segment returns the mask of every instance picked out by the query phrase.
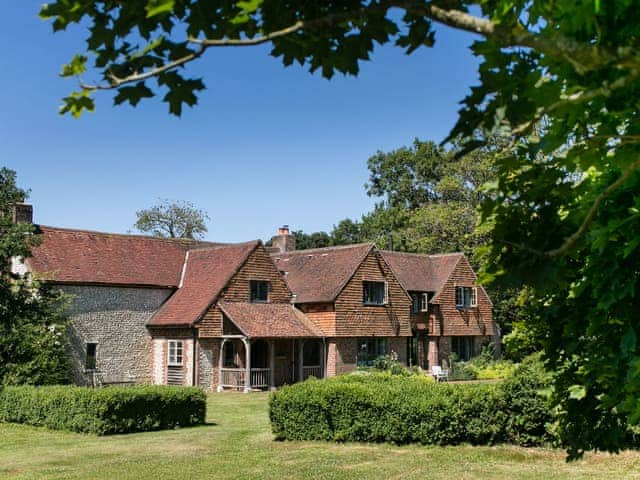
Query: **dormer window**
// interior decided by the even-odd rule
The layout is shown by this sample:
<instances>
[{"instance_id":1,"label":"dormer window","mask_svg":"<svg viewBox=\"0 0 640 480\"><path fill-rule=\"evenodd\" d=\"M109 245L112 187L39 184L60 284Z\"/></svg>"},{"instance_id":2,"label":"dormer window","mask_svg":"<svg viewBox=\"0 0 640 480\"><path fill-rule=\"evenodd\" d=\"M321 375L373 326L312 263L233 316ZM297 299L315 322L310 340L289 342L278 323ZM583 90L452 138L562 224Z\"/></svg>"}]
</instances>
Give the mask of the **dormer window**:
<instances>
[{"instance_id":1,"label":"dormer window","mask_svg":"<svg viewBox=\"0 0 640 480\"><path fill-rule=\"evenodd\" d=\"M427 292L411 292L412 304L412 313L416 314L428 311L429 296Z\"/></svg>"},{"instance_id":2,"label":"dormer window","mask_svg":"<svg viewBox=\"0 0 640 480\"><path fill-rule=\"evenodd\" d=\"M254 280L250 280L250 303L268 303L269 287L269 281Z\"/></svg>"},{"instance_id":3,"label":"dormer window","mask_svg":"<svg viewBox=\"0 0 640 480\"><path fill-rule=\"evenodd\" d=\"M456 307L461 309L464 308L471 308L477 306L477 291L476 287L472 287L456 286Z\"/></svg>"}]
</instances>

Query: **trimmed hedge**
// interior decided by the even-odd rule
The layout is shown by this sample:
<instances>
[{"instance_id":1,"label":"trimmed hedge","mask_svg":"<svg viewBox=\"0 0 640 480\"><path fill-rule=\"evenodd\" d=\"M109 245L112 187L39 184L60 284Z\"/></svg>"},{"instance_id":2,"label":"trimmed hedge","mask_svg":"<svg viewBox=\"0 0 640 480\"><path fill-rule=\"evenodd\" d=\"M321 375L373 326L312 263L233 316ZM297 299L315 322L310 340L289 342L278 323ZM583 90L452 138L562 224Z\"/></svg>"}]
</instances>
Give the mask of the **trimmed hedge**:
<instances>
[{"instance_id":1,"label":"trimmed hedge","mask_svg":"<svg viewBox=\"0 0 640 480\"><path fill-rule=\"evenodd\" d=\"M21 423L36 426L43 426L51 429L102 435L175 428L205 423L206 396L202 390L192 387L146 386L112 387L97 389L69 386L22 386L0 388L0 422Z\"/></svg>"},{"instance_id":2,"label":"trimmed hedge","mask_svg":"<svg viewBox=\"0 0 640 480\"><path fill-rule=\"evenodd\" d=\"M401 444L411 443L453 445L465 442L485 445L505 442L528 446L546 443L551 440L545 425L552 419L546 401L537 391L542 380L521 377L498 384L476 384L462 385L434 383L422 377L405 377L381 374L368 375L348 375L326 380L313 380L283 388L270 397L270 418L273 432L277 439L382 442Z\"/></svg>"}]
</instances>

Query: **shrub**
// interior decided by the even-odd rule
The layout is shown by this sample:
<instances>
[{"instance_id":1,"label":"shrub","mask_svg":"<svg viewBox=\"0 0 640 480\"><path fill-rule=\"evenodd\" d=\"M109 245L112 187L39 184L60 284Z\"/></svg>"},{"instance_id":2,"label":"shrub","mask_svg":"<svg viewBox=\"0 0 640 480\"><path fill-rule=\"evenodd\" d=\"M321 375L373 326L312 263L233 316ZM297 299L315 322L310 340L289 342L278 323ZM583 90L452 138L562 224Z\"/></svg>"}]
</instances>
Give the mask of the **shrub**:
<instances>
[{"instance_id":1,"label":"shrub","mask_svg":"<svg viewBox=\"0 0 640 480\"><path fill-rule=\"evenodd\" d=\"M173 428L204 423L206 408L206 395L198 388L159 386L110 387L101 389L92 389L84 387L62 386L40 387L22 386L20 387L6 387L0 390L0 421L41 426L53 429L102 435Z\"/></svg>"},{"instance_id":2,"label":"shrub","mask_svg":"<svg viewBox=\"0 0 640 480\"><path fill-rule=\"evenodd\" d=\"M467 442L473 444L492 444L500 442L510 442L523 445L540 444L549 440L546 428L550 413L544 399L537 393L535 382L531 383L520 377L507 384L479 384L459 385L437 384L427 377L413 376L409 377L386 374L348 375L325 380L316 380L285 387L270 397L270 418L273 432L278 439L301 440L356 441L451 445Z\"/></svg>"}]
</instances>

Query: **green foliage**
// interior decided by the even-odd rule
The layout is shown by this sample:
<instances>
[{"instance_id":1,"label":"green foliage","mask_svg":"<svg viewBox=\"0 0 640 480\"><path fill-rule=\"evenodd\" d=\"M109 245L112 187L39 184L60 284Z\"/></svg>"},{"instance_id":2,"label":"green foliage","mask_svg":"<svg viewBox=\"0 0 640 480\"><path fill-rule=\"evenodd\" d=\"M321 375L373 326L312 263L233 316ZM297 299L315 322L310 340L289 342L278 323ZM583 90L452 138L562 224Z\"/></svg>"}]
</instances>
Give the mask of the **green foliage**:
<instances>
[{"instance_id":1,"label":"green foliage","mask_svg":"<svg viewBox=\"0 0 640 480\"><path fill-rule=\"evenodd\" d=\"M200 239L207 231L206 222L209 218L205 212L196 208L192 203L181 201L172 201L165 199L150 208L136 212L137 218L135 228L142 232L149 233L157 237L166 238Z\"/></svg>"},{"instance_id":2,"label":"green foliage","mask_svg":"<svg viewBox=\"0 0 640 480\"><path fill-rule=\"evenodd\" d=\"M270 402L270 418L273 432L278 439L304 440L354 441L453 445L465 442L473 444L491 444L506 442L524 445L538 445L551 441L545 425L550 419L550 411L547 402L537 391L542 382L520 378L520 372L504 384L449 385L435 382L425 376L401 376L384 374L348 375L320 381L314 380L286 387L272 395Z\"/></svg>"},{"instance_id":3,"label":"green foliage","mask_svg":"<svg viewBox=\"0 0 640 480\"><path fill-rule=\"evenodd\" d=\"M6 387L0 390L0 422L21 423L58 430L102 435L175 428L201 424L205 422L206 404L206 396L202 390L194 387L146 386L120 387L111 387L100 389L66 386L37 387L24 386L20 387Z\"/></svg>"},{"instance_id":4,"label":"green foliage","mask_svg":"<svg viewBox=\"0 0 640 480\"><path fill-rule=\"evenodd\" d=\"M33 225L21 222L13 223L13 209L15 204L22 202L26 198L27 192L16 187L16 173L3 167L0 171L0 384L59 384L68 382L69 371L65 349L66 341L65 331L68 321L64 313L65 298L58 290L42 285L29 275L19 275L11 271L12 258L24 258L29 256L31 247L35 245L36 240L32 234L34 229Z\"/></svg>"}]
</instances>

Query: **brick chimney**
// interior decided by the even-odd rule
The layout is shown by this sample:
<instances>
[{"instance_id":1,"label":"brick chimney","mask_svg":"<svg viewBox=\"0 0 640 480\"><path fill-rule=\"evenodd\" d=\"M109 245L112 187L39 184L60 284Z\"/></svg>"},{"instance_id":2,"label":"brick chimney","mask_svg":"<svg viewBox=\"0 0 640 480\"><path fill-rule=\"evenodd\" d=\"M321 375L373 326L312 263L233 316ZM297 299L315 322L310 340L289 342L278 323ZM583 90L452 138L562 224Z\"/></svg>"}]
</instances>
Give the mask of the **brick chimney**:
<instances>
[{"instance_id":1,"label":"brick chimney","mask_svg":"<svg viewBox=\"0 0 640 480\"><path fill-rule=\"evenodd\" d=\"M13 206L13 212L12 214L14 223L33 223L33 206L29 204L23 203L18 203Z\"/></svg>"},{"instance_id":2,"label":"brick chimney","mask_svg":"<svg viewBox=\"0 0 640 480\"><path fill-rule=\"evenodd\" d=\"M289 225L284 225L278 229L278 235L272 237L272 246L271 248L273 252L283 253L285 252L294 251L296 248L295 236L290 233Z\"/></svg>"}]
</instances>

